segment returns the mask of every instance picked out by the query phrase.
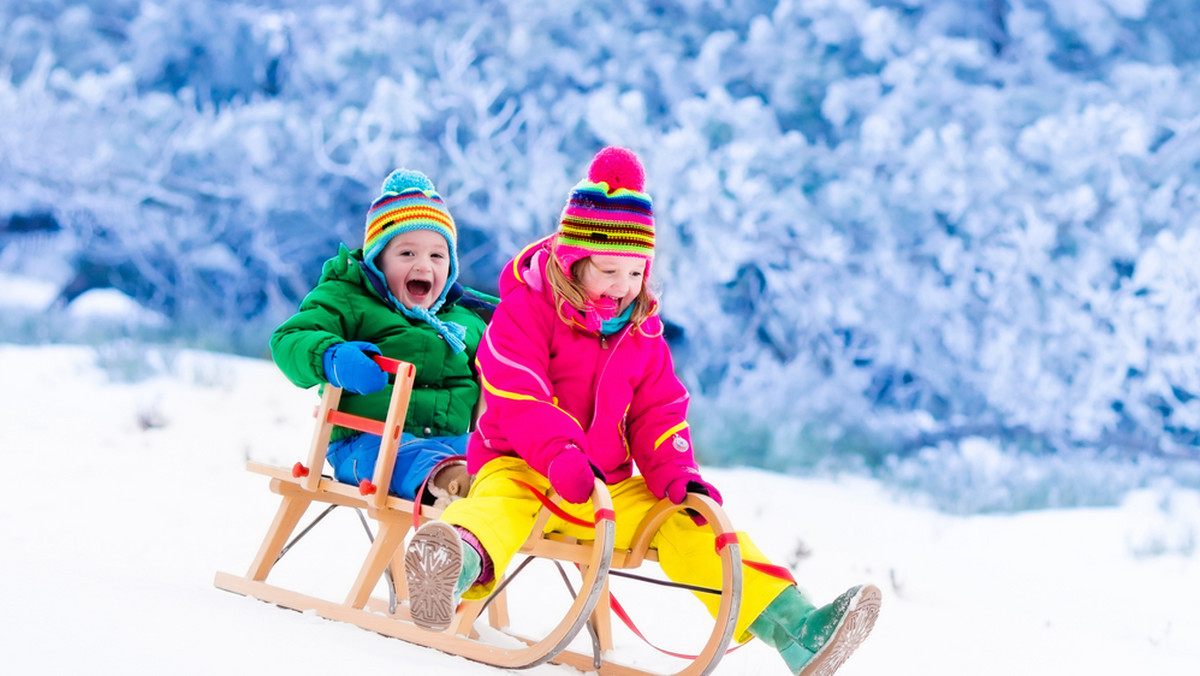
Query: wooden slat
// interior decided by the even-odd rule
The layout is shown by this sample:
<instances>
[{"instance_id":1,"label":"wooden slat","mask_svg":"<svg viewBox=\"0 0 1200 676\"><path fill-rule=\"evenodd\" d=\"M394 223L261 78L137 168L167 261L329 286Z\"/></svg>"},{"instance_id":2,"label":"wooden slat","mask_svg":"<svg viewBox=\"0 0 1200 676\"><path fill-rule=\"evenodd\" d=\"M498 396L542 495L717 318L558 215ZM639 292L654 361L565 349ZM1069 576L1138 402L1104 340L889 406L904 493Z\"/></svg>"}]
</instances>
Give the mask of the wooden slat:
<instances>
[{"instance_id":1,"label":"wooden slat","mask_svg":"<svg viewBox=\"0 0 1200 676\"><path fill-rule=\"evenodd\" d=\"M335 425L358 431L376 435L382 437L384 434L385 426L383 422L376 420L335 410L329 410L326 415L326 420Z\"/></svg>"},{"instance_id":2,"label":"wooden slat","mask_svg":"<svg viewBox=\"0 0 1200 676\"><path fill-rule=\"evenodd\" d=\"M372 509L365 497L360 494L358 487L343 483L327 477L319 477L316 489L308 492L317 493L311 498L316 501L363 509ZM271 491L281 495L291 495L304 489L300 483L304 480L293 478L290 469L249 461L245 467L248 471L273 478ZM386 507L378 518L408 518L414 507L414 503L395 496L389 496ZM421 508L421 518L426 519L438 518L443 510L424 504Z\"/></svg>"},{"instance_id":3,"label":"wooden slat","mask_svg":"<svg viewBox=\"0 0 1200 676\"><path fill-rule=\"evenodd\" d=\"M331 410L336 410L342 395L342 389L326 383L317 415L318 420L306 459L309 472L308 476L302 478L301 486L307 490L312 491L316 490L325 462L325 457L334 423L329 421L326 414Z\"/></svg>"},{"instance_id":4,"label":"wooden slat","mask_svg":"<svg viewBox=\"0 0 1200 676\"><path fill-rule=\"evenodd\" d=\"M371 505L375 509L383 509L388 499L388 493L393 472L397 450L401 441L402 433L415 377L415 368L410 364L399 362L387 415L381 436L382 442L377 458L372 482L376 488L376 493L367 497Z\"/></svg>"}]
</instances>

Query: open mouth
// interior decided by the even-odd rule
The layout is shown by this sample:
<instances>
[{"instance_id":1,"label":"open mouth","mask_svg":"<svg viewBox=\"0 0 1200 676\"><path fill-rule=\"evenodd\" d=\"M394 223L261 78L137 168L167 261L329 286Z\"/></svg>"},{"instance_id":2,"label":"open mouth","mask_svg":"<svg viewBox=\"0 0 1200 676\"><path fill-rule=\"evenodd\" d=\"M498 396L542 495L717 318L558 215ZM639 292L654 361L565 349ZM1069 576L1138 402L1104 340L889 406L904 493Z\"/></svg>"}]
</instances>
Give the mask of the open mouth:
<instances>
[{"instance_id":1,"label":"open mouth","mask_svg":"<svg viewBox=\"0 0 1200 676\"><path fill-rule=\"evenodd\" d=\"M614 315L620 306L620 299L616 299L610 296L602 295L593 302L594 307L603 315Z\"/></svg>"},{"instance_id":2,"label":"open mouth","mask_svg":"<svg viewBox=\"0 0 1200 676\"><path fill-rule=\"evenodd\" d=\"M406 283L406 289L409 294L415 297L425 296L425 295L429 294L432 288L432 284L430 281L422 280L411 280Z\"/></svg>"}]
</instances>

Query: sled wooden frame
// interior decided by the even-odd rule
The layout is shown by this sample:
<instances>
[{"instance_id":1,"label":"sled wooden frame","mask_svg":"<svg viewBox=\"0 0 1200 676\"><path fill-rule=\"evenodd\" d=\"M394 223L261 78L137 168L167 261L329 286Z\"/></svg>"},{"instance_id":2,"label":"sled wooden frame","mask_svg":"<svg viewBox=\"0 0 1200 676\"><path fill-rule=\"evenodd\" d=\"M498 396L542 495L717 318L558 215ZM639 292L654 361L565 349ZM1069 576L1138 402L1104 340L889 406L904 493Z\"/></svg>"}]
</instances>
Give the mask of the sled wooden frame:
<instances>
[{"instance_id":1,"label":"sled wooden frame","mask_svg":"<svg viewBox=\"0 0 1200 676\"><path fill-rule=\"evenodd\" d=\"M418 627L408 614L403 543L415 517L422 523L440 515L441 510L424 505L417 514L415 503L389 495L386 488L389 484L415 374L412 364L378 356L375 361L396 378L385 422L353 417L338 410L342 390L327 384L317 411L317 424L306 462L289 469L249 461L247 470L270 477L270 488L282 501L245 576L217 572L214 583L218 588L299 611L311 611L327 619L344 621L384 635L502 668L521 669L551 661L607 676L663 676L657 673L603 659L613 648L608 571L634 569L658 557L648 545L660 526L675 512L688 508L706 519L716 538L723 569L721 596L712 631L701 651L673 676L695 676L712 672L731 642L741 600L742 568L736 534L722 508L707 496L690 494L681 506L662 500L654 506L640 525L628 550L613 550L615 526L611 499L603 482L596 480L592 495L597 537L591 541L578 541L553 532L542 534L552 512L544 507L520 553L575 565L583 579L572 603L562 620L541 639L511 633L503 578L489 599L461 603L449 628L439 632ZM282 588L266 581L270 572L287 548L293 533L312 503L351 507L366 513L377 525L373 541L344 600L337 602ZM362 487L342 483L320 473L334 424L377 434L383 439L372 481ZM486 607L489 625L524 644L509 649L483 641L474 625ZM592 635L594 655L568 650L569 643L587 625ZM371 594L385 572L396 595L396 605Z\"/></svg>"}]
</instances>

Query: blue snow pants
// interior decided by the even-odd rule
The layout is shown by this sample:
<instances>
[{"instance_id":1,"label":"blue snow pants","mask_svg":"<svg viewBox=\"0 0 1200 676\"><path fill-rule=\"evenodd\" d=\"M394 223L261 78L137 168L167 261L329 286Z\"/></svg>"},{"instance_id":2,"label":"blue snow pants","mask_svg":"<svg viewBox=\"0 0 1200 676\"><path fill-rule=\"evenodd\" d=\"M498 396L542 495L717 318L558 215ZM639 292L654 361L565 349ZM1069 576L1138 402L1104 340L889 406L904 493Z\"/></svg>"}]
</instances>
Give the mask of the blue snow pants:
<instances>
[{"instance_id":1,"label":"blue snow pants","mask_svg":"<svg viewBox=\"0 0 1200 676\"><path fill-rule=\"evenodd\" d=\"M465 454L468 435L425 438L403 433L398 449L389 491L405 500L413 500L416 493L434 466L446 457ZM372 479L381 442L380 436L364 433L360 433L330 443L326 456L337 481L357 485L364 479Z\"/></svg>"}]
</instances>

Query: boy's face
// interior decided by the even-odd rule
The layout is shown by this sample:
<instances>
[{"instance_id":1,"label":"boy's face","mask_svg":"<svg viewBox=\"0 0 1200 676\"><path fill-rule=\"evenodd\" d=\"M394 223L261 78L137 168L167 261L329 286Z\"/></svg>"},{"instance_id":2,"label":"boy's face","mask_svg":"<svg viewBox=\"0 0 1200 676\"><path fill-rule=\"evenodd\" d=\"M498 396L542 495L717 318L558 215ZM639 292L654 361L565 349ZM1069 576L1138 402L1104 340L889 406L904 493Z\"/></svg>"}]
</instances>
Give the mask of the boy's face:
<instances>
[{"instance_id":1,"label":"boy's face","mask_svg":"<svg viewBox=\"0 0 1200 676\"><path fill-rule=\"evenodd\" d=\"M621 314L636 299L642 288L646 263L645 259L638 257L606 255L593 255L587 258L588 264L583 266L579 280L589 300L601 307L610 304L615 304L614 316Z\"/></svg>"},{"instance_id":2,"label":"boy's face","mask_svg":"<svg viewBox=\"0 0 1200 676\"><path fill-rule=\"evenodd\" d=\"M448 244L443 236L431 230L421 229L404 232L392 238L376 258L375 264L384 275L386 285L393 295L407 308L420 306L428 310L441 295L449 275L450 261Z\"/></svg>"}]
</instances>

